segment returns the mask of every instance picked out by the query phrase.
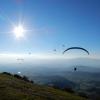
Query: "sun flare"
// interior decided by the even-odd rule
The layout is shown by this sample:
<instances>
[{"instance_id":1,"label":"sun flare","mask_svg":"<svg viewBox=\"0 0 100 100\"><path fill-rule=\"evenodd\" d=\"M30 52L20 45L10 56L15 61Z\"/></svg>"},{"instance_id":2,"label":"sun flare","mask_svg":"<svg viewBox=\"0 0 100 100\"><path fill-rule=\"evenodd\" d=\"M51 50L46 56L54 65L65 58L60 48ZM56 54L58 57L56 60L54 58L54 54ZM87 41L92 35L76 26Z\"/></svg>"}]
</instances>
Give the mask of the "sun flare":
<instances>
[{"instance_id":1,"label":"sun flare","mask_svg":"<svg viewBox=\"0 0 100 100\"><path fill-rule=\"evenodd\" d=\"M15 33L17 38L19 38L24 35L23 34L24 31L20 25L19 27L15 27L14 32Z\"/></svg>"}]
</instances>

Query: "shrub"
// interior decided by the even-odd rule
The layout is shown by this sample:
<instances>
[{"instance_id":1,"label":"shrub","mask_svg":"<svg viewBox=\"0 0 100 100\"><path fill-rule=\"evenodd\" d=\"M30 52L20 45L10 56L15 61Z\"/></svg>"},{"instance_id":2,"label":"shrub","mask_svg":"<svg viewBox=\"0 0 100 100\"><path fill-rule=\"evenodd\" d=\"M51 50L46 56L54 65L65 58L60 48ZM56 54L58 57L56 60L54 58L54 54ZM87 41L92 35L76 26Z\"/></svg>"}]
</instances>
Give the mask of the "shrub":
<instances>
[{"instance_id":1,"label":"shrub","mask_svg":"<svg viewBox=\"0 0 100 100\"><path fill-rule=\"evenodd\" d=\"M60 88L56 85L52 85L51 87L55 89L59 89Z\"/></svg>"},{"instance_id":2,"label":"shrub","mask_svg":"<svg viewBox=\"0 0 100 100\"><path fill-rule=\"evenodd\" d=\"M68 93L73 93L74 95L74 91L70 88L66 87L64 87L63 86L62 91L70 92Z\"/></svg>"},{"instance_id":3,"label":"shrub","mask_svg":"<svg viewBox=\"0 0 100 100\"><path fill-rule=\"evenodd\" d=\"M34 83L32 80L29 82Z\"/></svg>"},{"instance_id":4,"label":"shrub","mask_svg":"<svg viewBox=\"0 0 100 100\"><path fill-rule=\"evenodd\" d=\"M19 75L17 74L16 74L14 74L14 77L21 79L23 78Z\"/></svg>"},{"instance_id":5,"label":"shrub","mask_svg":"<svg viewBox=\"0 0 100 100\"><path fill-rule=\"evenodd\" d=\"M78 95L84 98L85 98L89 99L87 95L83 93L79 92L81 93L78 93ZM100 100L100 99L99 98L99 100Z\"/></svg>"},{"instance_id":6,"label":"shrub","mask_svg":"<svg viewBox=\"0 0 100 100\"><path fill-rule=\"evenodd\" d=\"M29 78L24 75L22 78L22 80L29 82L31 82L27 79Z\"/></svg>"},{"instance_id":7,"label":"shrub","mask_svg":"<svg viewBox=\"0 0 100 100\"><path fill-rule=\"evenodd\" d=\"M3 72L2 74L4 74L8 75L13 76L12 74L7 72Z\"/></svg>"}]
</instances>

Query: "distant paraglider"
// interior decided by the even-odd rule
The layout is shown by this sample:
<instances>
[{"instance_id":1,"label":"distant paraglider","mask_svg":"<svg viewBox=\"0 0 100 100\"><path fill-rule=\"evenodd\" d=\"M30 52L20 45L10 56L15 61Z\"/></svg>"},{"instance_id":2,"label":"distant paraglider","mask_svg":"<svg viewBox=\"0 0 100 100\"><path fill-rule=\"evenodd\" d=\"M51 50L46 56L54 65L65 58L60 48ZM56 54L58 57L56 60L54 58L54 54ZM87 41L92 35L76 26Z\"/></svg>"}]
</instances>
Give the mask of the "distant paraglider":
<instances>
[{"instance_id":1,"label":"distant paraglider","mask_svg":"<svg viewBox=\"0 0 100 100\"><path fill-rule=\"evenodd\" d=\"M54 49L55 55L56 53L56 49Z\"/></svg>"},{"instance_id":2,"label":"distant paraglider","mask_svg":"<svg viewBox=\"0 0 100 100\"><path fill-rule=\"evenodd\" d=\"M67 51L73 49L77 49L84 50L89 56L89 52L85 49L80 47L69 47L71 48L67 48L63 53L63 54ZM78 68L74 68L74 71L78 70L76 69Z\"/></svg>"},{"instance_id":3,"label":"distant paraglider","mask_svg":"<svg viewBox=\"0 0 100 100\"><path fill-rule=\"evenodd\" d=\"M25 61L22 59L17 59L20 60Z\"/></svg>"},{"instance_id":4,"label":"distant paraglider","mask_svg":"<svg viewBox=\"0 0 100 100\"><path fill-rule=\"evenodd\" d=\"M65 45L62 45L62 46L64 50Z\"/></svg>"},{"instance_id":5,"label":"distant paraglider","mask_svg":"<svg viewBox=\"0 0 100 100\"><path fill-rule=\"evenodd\" d=\"M78 49L83 50L88 53L89 56L89 52L85 49L80 47L69 47L71 48L67 48L63 53L63 54L67 51L73 49Z\"/></svg>"},{"instance_id":6,"label":"distant paraglider","mask_svg":"<svg viewBox=\"0 0 100 100\"><path fill-rule=\"evenodd\" d=\"M32 53L29 53L29 57L30 55Z\"/></svg>"},{"instance_id":7,"label":"distant paraglider","mask_svg":"<svg viewBox=\"0 0 100 100\"><path fill-rule=\"evenodd\" d=\"M77 68L74 68L74 70L75 72Z\"/></svg>"}]
</instances>

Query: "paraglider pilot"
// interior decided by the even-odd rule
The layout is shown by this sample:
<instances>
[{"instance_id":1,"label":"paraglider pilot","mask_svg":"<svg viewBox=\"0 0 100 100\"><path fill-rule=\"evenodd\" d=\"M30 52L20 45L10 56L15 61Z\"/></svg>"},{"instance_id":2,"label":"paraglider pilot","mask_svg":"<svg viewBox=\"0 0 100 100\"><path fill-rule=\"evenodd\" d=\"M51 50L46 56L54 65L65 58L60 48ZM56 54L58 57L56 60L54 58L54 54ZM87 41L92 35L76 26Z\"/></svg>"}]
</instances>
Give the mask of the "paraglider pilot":
<instances>
[{"instance_id":1,"label":"paraglider pilot","mask_svg":"<svg viewBox=\"0 0 100 100\"><path fill-rule=\"evenodd\" d=\"M74 68L74 70L75 72L77 68Z\"/></svg>"}]
</instances>

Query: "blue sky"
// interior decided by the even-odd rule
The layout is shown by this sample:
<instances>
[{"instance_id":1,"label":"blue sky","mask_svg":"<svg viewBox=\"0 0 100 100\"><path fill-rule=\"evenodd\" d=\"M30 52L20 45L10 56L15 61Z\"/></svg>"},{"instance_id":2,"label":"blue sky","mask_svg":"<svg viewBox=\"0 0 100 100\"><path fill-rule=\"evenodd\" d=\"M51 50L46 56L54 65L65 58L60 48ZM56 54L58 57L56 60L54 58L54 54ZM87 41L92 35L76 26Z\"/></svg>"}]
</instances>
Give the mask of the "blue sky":
<instances>
[{"instance_id":1,"label":"blue sky","mask_svg":"<svg viewBox=\"0 0 100 100\"><path fill-rule=\"evenodd\" d=\"M0 0L0 53L1 57L15 55L16 57L14 58L17 58L17 56L24 56L29 57L29 52L31 52L31 57L36 56L42 58L60 58L64 57L66 58L81 57L100 58L100 44L99 46L100 40L100 1L98 0ZM15 33L10 31L14 31L14 24L17 28L20 25L18 24L23 25L23 30L30 30L24 32L24 36L26 40L22 37L19 38L21 39L16 39L16 37ZM87 49L90 53L89 57L86 52L79 50L71 50L67 52L66 53L66 54L62 56L62 52L67 48L74 46L78 46ZM65 46L63 50L62 45L66 45ZM56 54L54 53L54 49L56 49ZM10 32L8 33L5 32Z\"/></svg>"}]
</instances>

